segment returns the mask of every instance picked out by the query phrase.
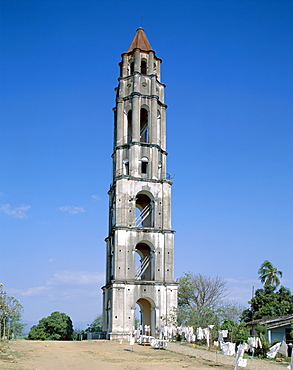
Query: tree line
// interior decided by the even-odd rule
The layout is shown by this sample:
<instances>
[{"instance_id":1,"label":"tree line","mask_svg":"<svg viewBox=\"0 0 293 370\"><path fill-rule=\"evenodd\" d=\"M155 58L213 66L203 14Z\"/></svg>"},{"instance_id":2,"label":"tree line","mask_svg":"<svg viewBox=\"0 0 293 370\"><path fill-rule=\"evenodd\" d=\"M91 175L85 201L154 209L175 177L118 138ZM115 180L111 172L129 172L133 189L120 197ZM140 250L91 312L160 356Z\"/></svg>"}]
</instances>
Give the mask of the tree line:
<instances>
[{"instance_id":1,"label":"tree line","mask_svg":"<svg viewBox=\"0 0 293 370\"><path fill-rule=\"evenodd\" d=\"M215 338L219 329L228 329L230 338L242 341L249 335L246 326L246 322L266 317L279 316L293 313L293 296L290 290L280 285L281 271L274 267L272 263L267 260L261 264L258 274L263 287L257 290L252 298L248 303L250 308L246 308L238 303L227 300L227 282L220 277L212 278L200 274L186 273L177 280L178 286L178 307L166 316L161 318L166 324L202 327L212 325ZM35 340L68 340L77 339L77 333L74 333L72 322L68 315L56 311L49 316L41 319L38 324L31 328L28 335L28 339ZM13 297L8 297L0 284L0 336L10 338L20 334L22 329L21 319L22 305ZM88 327L84 332L94 332L102 330L102 316L98 316ZM263 328L258 328L259 334L265 335Z\"/></svg>"}]
</instances>

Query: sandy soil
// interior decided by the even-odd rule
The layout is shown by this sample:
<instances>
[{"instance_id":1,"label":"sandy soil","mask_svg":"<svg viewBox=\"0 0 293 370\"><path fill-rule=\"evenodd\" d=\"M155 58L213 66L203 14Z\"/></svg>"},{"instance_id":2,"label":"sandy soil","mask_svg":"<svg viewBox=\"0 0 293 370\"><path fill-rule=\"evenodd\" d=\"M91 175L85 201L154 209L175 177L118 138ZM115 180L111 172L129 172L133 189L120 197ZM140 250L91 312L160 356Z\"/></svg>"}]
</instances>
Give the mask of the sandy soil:
<instances>
[{"instance_id":1,"label":"sandy soil","mask_svg":"<svg viewBox=\"0 0 293 370\"><path fill-rule=\"evenodd\" d=\"M19 340L9 342L6 346L10 355L0 356L0 370L61 370L65 369L78 370L84 369L107 370L144 370L148 369L157 370L163 369L174 370L189 368L187 369L209 370L213 367L220 369L234 369L234 358L217 354L215 352L194 348L187 347L179 344L169 343L168 350L160 350L147 346L143 346L136 344L132 348L126 340L121 344L114 341L92 341L72 342L50 341L34 341ZM286 369L289 363L282 363L270 362L262 360L249 360L246 370L279 370Z\"/></svg>"}]
</instances>

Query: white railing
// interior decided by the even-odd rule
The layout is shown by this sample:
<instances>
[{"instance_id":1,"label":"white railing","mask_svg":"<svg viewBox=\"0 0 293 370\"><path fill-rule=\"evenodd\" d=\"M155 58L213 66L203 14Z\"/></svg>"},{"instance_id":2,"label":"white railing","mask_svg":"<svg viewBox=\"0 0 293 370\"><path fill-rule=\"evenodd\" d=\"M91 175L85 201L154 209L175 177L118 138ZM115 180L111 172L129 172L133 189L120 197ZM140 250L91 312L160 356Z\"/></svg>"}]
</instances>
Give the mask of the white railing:
<instances>
[{"instance_id":1,"label":"white railing","mask_svg":"<svg viewBox=\"0 0 293 370\"><path fill-rule=\"evenodd\" d=\"M141 261L141 265L137 268L135 276L136 281L137 280L141 280L142 278L143 273L145 272L148 267L150 263L150 254L149 254Z\"/></svg>"},{"instance_id":2,"label":"white railing","mask_svg":"<svg viewBox=\"0 0 293 370\"><path fill-rule=\"evenodd\" d=\"M150 202L141 212L136 218L135 221L135 226L141 227L143 223L143 222L150 214L152 210L152 205Z\"/></svg>"}]
</instances>

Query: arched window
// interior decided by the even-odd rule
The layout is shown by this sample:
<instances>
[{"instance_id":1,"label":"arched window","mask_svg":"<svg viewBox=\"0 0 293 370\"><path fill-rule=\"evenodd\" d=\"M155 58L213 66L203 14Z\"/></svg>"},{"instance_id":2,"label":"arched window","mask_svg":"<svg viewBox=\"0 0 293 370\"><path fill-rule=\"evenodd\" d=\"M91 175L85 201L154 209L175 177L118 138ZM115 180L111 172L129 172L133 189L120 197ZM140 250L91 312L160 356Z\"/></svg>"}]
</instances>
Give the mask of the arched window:
<instances>
[{"instance_id":1,"label":"arched window","mask_svg":"<svg viewBox=\"0 0 293 370\"><path fill-rule=\"evenodd\" d=\"M145 108L141 108L140 113L140 142L143 142L148 143L149 141L148 122L148 112Z\"/></svg>"},{"instance_id":2,"label":"arched window","mask_svg":"<svg viewBox=\"0 0 293 370\"><path fill-rule=\"evenodd\" d=\"M152 280L154 279L153 268L153 255L151 252L151 248L145 243L138 243L135 248L136 254L136 268L135 279L138 280Z\"/></svg>"},{"instance_id":3,"label":"arched window","mask_svg":"<svg viewBox=\"0 0 293 370\"><path fill-rule=\"evenodd\" d=\"M148 195L144 194L138 194L136 198L136 216L135 225L138 227L153 227L154 223L153 216L153 202Z\"/></svg>"},{"instance_id":4,"label":"arched window","mask_svg":"<svg viewBox=\"0 0 293 370\"><path fill-rule=\"evenodd\" d=\"M123 174L128 176L129 174L129 162L128 158L125 158L123 161Z\"/></svg>"},{"instance_id":5,"label":"arched window","mask_svg":"<svg viewBox=\"0 0 293 370\"><path fill-rule=\"evenodd\" d=\"M130 74L132 75L134 72L134 61L131 61L130 66Z\"/></svg>"},{"instance_id":6,"label":"arched window","mask_svg":"<svg viewBox=\"0 0 293 370\"><path fill-rule=\"evenodd\" d=\"M132 110L130 109L127 114L127 143L131 143L132 141Z\"/></svg>"},{"instance_id":7,"label":"arched window","mask_svg":"<svg viewBox=\"0 0 293 370\"><path fill-rule=\"evenodd\" d=\"M147 64L145 60L142 60L141 63L141 74L145 74L143 75L147 74Z\"/></svg>"},{"instance_id":8,"label":"arched window","mask_svg":"<svg viewBox=\"0 0 293 370\"><path fill-rule=\"evenodd\" d=\"M162 146L161 145L161 114L159 110L157 112L157 135L158 145Z\"/></svg>"},{"instance_id":9,"label":"arched window","mask_svg":"<svg viewBox=\"0 0 293 370\"><path fill-rule=\"evenodd\" d=\"M144 174L148 174L148 164L149 162L147 157L143 157L141 160L141 173Z\"/></svg>"},{"instance_id":10,"label":"arched window","mask_svg":"<svg viewBox=\"0 0 293 370\"><path fill-rule=\"evenodd\" d=\"M158 164L158 174L159 180L161 178L162 174L162 164L160 161Z\"/></svg>"}]
</instances>

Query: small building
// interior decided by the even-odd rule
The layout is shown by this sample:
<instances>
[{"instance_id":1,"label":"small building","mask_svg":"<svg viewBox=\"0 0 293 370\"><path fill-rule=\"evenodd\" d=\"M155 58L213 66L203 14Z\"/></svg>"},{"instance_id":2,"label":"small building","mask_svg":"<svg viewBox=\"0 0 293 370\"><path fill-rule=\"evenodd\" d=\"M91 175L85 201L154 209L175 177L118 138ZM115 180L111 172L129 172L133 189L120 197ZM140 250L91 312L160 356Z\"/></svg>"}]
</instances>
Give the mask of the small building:
<instances>
[{"instance_id":1,"label":"small building","mask_svg":"<svg viewBox=\"0 0 293 370\"><path fill-rule=\"evenodd\" d=\"M256 335L256 327L259 325L265 326L267 329L267 337L270 344L271 344L275 341L281 341L285 340L287 344L293 343L293 337L291 336L291 332L293 329L293 313L288 315L273 317L268 317L252 321L247 323L246 325L250 330L250 335Z\"/></svg>"}]
</instances>

